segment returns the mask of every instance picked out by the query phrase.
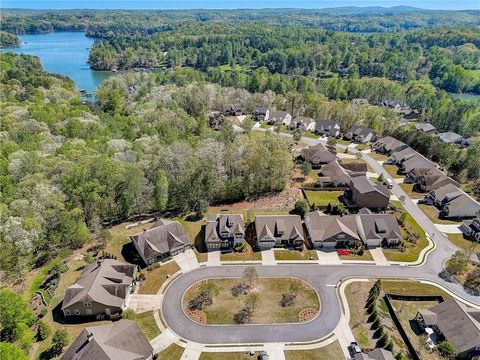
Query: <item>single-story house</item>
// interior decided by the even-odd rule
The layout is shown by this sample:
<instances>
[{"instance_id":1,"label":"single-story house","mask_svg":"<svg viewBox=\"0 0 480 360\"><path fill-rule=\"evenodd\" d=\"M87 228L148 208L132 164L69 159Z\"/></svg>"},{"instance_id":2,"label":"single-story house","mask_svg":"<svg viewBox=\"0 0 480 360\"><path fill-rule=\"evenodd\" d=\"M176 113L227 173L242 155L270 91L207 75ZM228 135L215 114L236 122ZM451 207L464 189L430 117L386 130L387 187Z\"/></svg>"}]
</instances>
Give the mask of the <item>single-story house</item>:
<instances>
[{"instance_id":1,"label":"single-story house","mask_svg":"<svg viewBox=\"0 0 480 360\"><path fill-rule=\"evenodd\" d=\"M268 124L277 125L282 124L280 125L290 126L292 119L292 117L288 112L284 111L277 111L279 110L270 112L269 117L267 121Z\"/></svg>"},{"instance_id":2,"label":"single-story house","mask_svg":"<svg viewBox=\"0 0 480 360\"><path fill-rule=\"evenodd\" d=\"M379 247L383 245L390 246L400 244L403 238L395 214L371 214L360 213L362 214L356 215L358 232L363 242L370 248L375 247Z\"/></svg>"},{"instance_id":3,"label":"single-story house","mask_svg":"<svg viewBox=\"0 0 480 360\"><path fill-rule=\"evenodd\" d=\"M269 249L276 246L284 246L302 249L304 245L304 232L301 217L297 215L257 215L255 218L255 227L258 247L262 249Z\"/></svg>"},{"instance_id":4,"label":"single-story house","mask_svg":"<svg viewBox=\"0 0 480 360\"><path fill-rule=\"evenodd\" d=\"M270 113L269 109L265 107L256 107L253 112L252 115L252 119L255 121L259 122L268 121Z\"/></svg>"},{"instance_id":5,"label":"single-story house","mask_svg":"<svg viewBox=\"0 0 480 360\"><path fill-rule=\"evenodd\" d=\"M206 224L205 233L205 240L206 246L209 251L214 250L232 250L244 241L245 232L243 214L217 214L209 218Z\"/></svg>"},{"instance_id":6,"label":"single-story house","mask_svg":"<svg viewBox=\"0 0 480 360\"><path fill-rule=\"evenodd\" d=\"M126 264L113 259L103 259L87 265L83 270L80 276L73 285L67 288L64 297L61 308L65 316L95 316L99 314L105 314L109 316L116 313L121 313L125 307L133 287L136 269L136 265Z\"/></svg>"},{"instance_id":7,"label":"single-story house","mask_svg":"<svg viewBox=\"0 0 480 360\"><path fill-rule=\"evenodd\" d=\"M354 125L343 135L345 139L360 143L364 143L372 141L376 141L376 132L373 130L369 128L365 128L360 126Z\"/></svg>"},{"instance_id":8,"label":"single-story house","mask_svg":"<svg viewBox=\"0 0 480 360\"><path fill-rule=\"evenodd\" d=\"M430 123L418 123L414 126L417 131L423 132L428 134L431 133L435 133L437 128Z\"/></svg>"},{"instance_id":9,"label":"single-story house","mask_svg":"<svg viewBox=\"0 0 480 360\"><path fill-rule=\"evenodd\" d=\"M367 163L358 163L354 162L350 163L338 163L336 160L322 166L319 174L318 183L322 184L322 186L329 186L340 187L349 186L351 177L361 176L365 176L367 171Z\"/></svg>"},{"instance_id":10,"label":"single-story house","mask_svg":"<svg viewBox=\"0 0 480 360\"><path fill-rule=\"evenodd\" d=\"M379 140L375 143L373 147L375 151L376 151L383 154L389 154L395 151L399 151L404 149L409 146L408 145L390 136L388 136Z\"/></svg>"},{"instance_id":11,"label":"single-story house","mask_svg":"<svg viewBox=\"0 0 480 360\"><path fill-rule=\"evenodd\" d=\"M132 320L123 319L104 325L88 327L84 328L80 334L69 347L61 358L63 360L117 360L121 359L140 360L148 360L153 359L153 348L136 322Z\"/></svg>"},{"instance_id":12,"label":"single-story house","mask_svg":"<svg viewBox=\"0 0 480 360\"><path fill-rule=\"evenodd\" d=\"M409 179L414 183L417 190L425 192L429 192L437 189L445 185L449 184L458 185L454 180L446 175L436 168L413 168L407 175L408 179Z\"/></svg>"},{"instance_id":13,"label":"single-story house","mask_svg":"<svg viewBox=\"0 0 480 360\"><path fill-rule=\"evenodd\" d=\"M467 306L453 298L426 309L420 309L415 318L422 329L430 328L435 332L440 339L444 339L454 345L458 354L457 359L476 359L480 354L480 310L467 307Z\"/></svg>"},{"instance_id":14,"label":"single-story house","mask_svg":"<svg viewBox=\"0 0 480 360\"><path fill-rule=\"evenodd\" d=\"M391 352L387 350L381 348L377 348L375 349L370 351L366 353L356 353L354 356L354 360L395 360L395 358Z\"/></svg>"},{"instance_id":15,"label":"single-story house","mask_svg":"<svg viewBox=\"0 0 480 360\"><path fill-rule=\"evenodd\" d=\"M223 107L223 115L228 116L236 116L245 115L245 111L241 105L239 104L224 104Z\"/></svg>"},{"instance_id":16,"label":"single-story house","mask_svg":"<svg viewBox=\"0 0 480 360\"><path fill-rule=\"evenodd\" d=\"M291 122L290 127L292 129L300 129L303 131L308 131L313 132L315 131L316 123L313 119L308 117L302 116L298 116Z\"/></svg>"},{"instance_id":17,"label":"single-story house","mask_svg":"<svg viewBox=\"0 0 480 360\"><path fill-rule=\"evenodd\" d=\"M440 215L445 218L474 218L480 210L480 204L468 195L452 184L448 184L428 193L427 198L432 200L434 205L440 210Z\"/></svg>"},{"instance_id":18,"label":"single-story house","mask_svg":"<svg viewBox=\"0 0 480 360\"><path fill-rule=\"evenodd\" d=\"M301 157L305 162L309 162L312 166L312 167L317 168L321 166L322 164L326 164L336 160L336 153L332 152L335 150L331 149L331 150L321 143L301 150Z\"/></svg>"},{"instance_id":19,"label":"single-story house","mask_svg":"<svg viewBox=\"0 0 480 360\"><path fill-rule=\"evenodd\" d=\"M328 216L319 211L313 211L305 215L305 224L311 241L315 248L319 249L323 247L328 248L351 246L361 241L357 231L357 225L355 215L337 216Z\"/></svg>"},{"instance_id":20,"label":"single-story house","mask_svg":"<svg viewBox=\"0 0 480 360\"><path fill-rule=\"evenodd\" d=\"M463 221L461 226L460 227L463 233L464 233L475 241L480 242L480 210L477 214L476 218L475 218L471 220L467 220Z\"/></svg>"},{"instance_id":21,"label":"single-story house","mask_svg":"<svg viewBox=\"0 0 480 360\"><path fill-rule=\"evenodd\" d=\"M418 154L413 148L409 147L405 147L405 148L393 151L392 152L388 162L392 164L400 164L404 161Z\"/></svg>"},{"instance_id":22,"label":"single-story house","mask_svg":"<svg viewBox=\"0 0 480 360\"><path fill-rule=\"evenodd\" d=\"M463 138L462 136L453 132L449 131L448 132L440 133L437 135L438 139L444 143L449 144L457 144L462 142Z\"/></svg>"},{"instance_id":23,"label":"single-story house","mask_svg":"<svg viewBox=\"0 0 480 360\"><path fill-rule=\"evenodd\" d=\"M345 169L350 172L350 176L355 176L366 175L366 174L368 170L368 166L366 162L355 161L349 162L344 162L341 158L340 161L340 165Z\"/></svg>"},{"instance_id":24,"label":"single-story house","mask_svg":"<svg viewBox=\"0 0 480 360\"><path fill-rule=\"evenodd\" d=\"M144 229L141 233L134 235L130 237L137 251L145 264L149 265L161 260L169 256L173 256L182 252L192 247L192 241L189 237L180 223L176 221L170 222L159 220L148 230Z\"/></svg>"},{"instance_id":25,"label":"single-story house","mask_svg":"<svg viewBox=\"0 0 480 360\"><path fill-rule=\"evenodd\" d=\"M340 132L340 127L337 122L333 121L323 120L317 120L316 123L315 132L320 135L325 136L331 137L335 137L339 136Z\"/></svg>"},{"instance_id":26,"label":"single-story house","mask_svg":"<svg viewBox=\"0 0 480 360\"><path fill-rule=\"evenodd\" d=\"M344 198L346 199L347 205L351 207L372 209L377 210L382 210L387 209L390 197L387 186L379 183L373 183L370 179L365 176L352 177L350 182L349 189L345 191Z\"/></svg>"}]
</instances>

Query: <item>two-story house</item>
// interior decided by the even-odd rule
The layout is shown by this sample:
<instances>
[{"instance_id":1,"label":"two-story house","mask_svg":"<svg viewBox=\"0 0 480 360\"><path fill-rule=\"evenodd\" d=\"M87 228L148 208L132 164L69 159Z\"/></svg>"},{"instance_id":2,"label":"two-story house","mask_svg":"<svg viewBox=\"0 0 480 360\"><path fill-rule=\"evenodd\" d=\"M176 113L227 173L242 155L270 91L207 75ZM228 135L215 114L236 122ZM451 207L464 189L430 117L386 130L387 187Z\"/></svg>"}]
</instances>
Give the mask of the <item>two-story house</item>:
<instances>
[{"instance_id":1,"label":"two-story house","mask_svg":"<svg viewBox=\"0 0 480 360\"><path fill-rule=\"evenodd\" d=\"M257 241L257 245L261 250L284 246L299 249L303 249L304 243L304 232L301 217L297 215L257 215L255 218L255 226Z\"/></svg>"},{"instance_id":2,"label":"two-story house","mask_svg":"<svg viewBox=\"0 0 480 360\"><path fill-rule=\"evenodd\" d=\"M243 215L239 214L217 214L209 218L206 224L205 231L205 241L208 251L217 250L232 250L239 245L241 245L244 240L245 234L244 222Z\"/></svg>"}]
</instances>

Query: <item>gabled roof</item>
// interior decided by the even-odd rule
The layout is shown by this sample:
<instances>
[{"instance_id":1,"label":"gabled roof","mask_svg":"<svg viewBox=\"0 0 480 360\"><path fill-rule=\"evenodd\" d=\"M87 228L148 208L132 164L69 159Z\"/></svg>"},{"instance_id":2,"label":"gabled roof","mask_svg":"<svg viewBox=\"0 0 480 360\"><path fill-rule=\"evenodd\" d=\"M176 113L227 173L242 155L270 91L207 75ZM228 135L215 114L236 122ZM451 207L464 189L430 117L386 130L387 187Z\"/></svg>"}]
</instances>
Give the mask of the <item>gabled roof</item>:
<instances>
[{"instance_id":1,"label":"gabled roof","mask_svg":"<svg viewBox=\"0 0 480 360\"><path fill-rule=\"evenodd\" d=\"M426 325L436 325L445 337L447 341L454 345L459 353L469 350L480 344L480 322L471 315L477 312L473 309L470 308L453 298L448 300L427 309L432 313L436 314L436 324L428 324Z\"/></svg>"},{"instance_id":2,"label":"gabled roof","mask_svg":"<svg viewBox=\"0 0 480 360\"><path fill-rule=\"evenodd\" d=\"M306 214L306 220L309 224L310 237L314 240L323 241L341 233L347 234L352 237L359 240L360 239L357 233L357 227L355 219L355 215L337 216L328 216L319 211L314 211Z\"/></svg>"},{"instance_id":3,"label":"gabled roof","mask_svg":"<svg viewBox=\"0 0 480 360\"><path fill-rule=\"evenodd\" d=\"M288 113L289 112L276 110L277 111L274 111L270 112L269 119L269 121L273 121L274 122L278 121L282 121L290 114Z\"/></svg>"},{"instance_id":4,"label":"gabled roof","mask_svg":"<svg viewBox=\"0 0 480 360\"><path fill-rule=\"evenodd\" d=\"M139 360L149 358L153 353L153 349L149 342L136 322L131 320L121 319L121 320L105 325L90 327L86 327L62 356L62 360Z\"/></svg>"},{"instance_id":5,"label":"gabled roof","mask_svg":"<svg viewBox=\"0 0 480 360\"><path fill-rule=\"evenodd\" d=\"M265 113L269 110L265 107L257 107L254 109L254 113L257 114L267 114Z\"/></svg>"},{"instance_id":6,"label":"gabled roof","mask_svg":"<svg viewBox=\"0 0 480 360\"><path fill-rule=\"evenodd\" d=\"M186 245L191 244L191 240L180 223L176 221L165 223L163 220L154 224L149 230L145 230L138 234L131 236L132 241L134 242L141 256L145 259L165 254L175 249Z\"/></svg>"},{"instance_id":7,"label":"gabled roof","mask_svg":"<svg viewBox=\"0 0 480 360\"><path fill-rule=\"evenodd\" d=\"M365 241L371 239L385 239L389 240L394 239L401 239L402 237L401 231L396 218L394 214L375 214L371 213L369 214L364 213L357 215L359 221L357 224L361 238Z\"/></svg>"},{"instance_id":8,"label":"gabled roof","mask_svg":"<svg viewBox=\"0 0 480 360\"><path fill-rule=\"evenodd\" d=\"M397 151L405 149L408 145L390 136L387 136L377 141L375 145L378 147L382 147L387 151Z\"/></svg>"},{"instance_id":9,"label":"gabled roof","mask_svg":"<svg viewBox=\"0 0 480 360\"><path fill-rule=\"evenodd\" d=\"M407 173L416 168L435 168L436 166L434 163L420 155L420 154L416 153L414 156L410 157L403 162L402 166Z\"/></svg>"},{"instance_id":10,"label":"gabled roof","mask_svg":"<svg viewBox=\"0 0 480 360\"><path fill-rule=\"evenodd\" d=\"M79 277L73 285L67 288L62 305L62 310L78 302L82 302L86 300L108 306L121 307L128 293L128 289L132 282L136 266L135 265L125 264L119 261L112 259L103 259L86 266Z\"/></svg>"},{"instance_id":11,"label":"gabled roof","mask_svg":"<svg viewBox=\"0 0 480 360\"><path fill-rule=\"evenodd\" d=\"M370 179L365 176L360 176L356 177L351 178L351 186L356 189L359 193L366 194L372 192L377 192L382 194L388 197L388 190L387 186L381 184L377 184L373 183Z\"/></svg>"},{"instance_id":12,"label":"gabled roof","mask_svg":"<svg viewBox=\"0 0 480 360\"><path fill-rule=\"evenodd\" d=\"M223 239L227 239L234 236L236 234L240 234L244 235L245 233L243 215L239 214L217 214L210 217L206 225L205 234L205 240L207 243L213 241L217 241ZM224 236L223 233L228 234Z\"/></svg>"},{"instance_id":13,"label":"gabled roof","mask_svg":"<svg viewBox=\"0 0 480 360\"><path fill-rule=\"evenodd\" d=\"M415 129L420 131L427 132L435 131L436 129L436 127L429 123L418 123L416 124L415 125Z\"/></svg>"},{"instance_id":14,"label":"gabled roof","mask_svg":"<svg viewBox=\"0 0 480 360\"><path fill-rule=\"evenodd\" d=\"M396 161L400 162L413 156L417 154L418 154L414 149L410 147L407 147L400 150L394 151L392 154L392 155L396 160Z\"/></svg>"},{"instance_id":15,"label":"gabled roof","mask_svg":"<svg viewBox=\"0 0 480 360\"><path fill-rule=\"evenodd\" d=\"M302 223L300 216L296 215L257 215L255 218L255 226L257 238L261 239L267 236L274 239L288 240L294 237L297 237L303 240L304 239Z\"/></svg>"},{"instance_id":16,"label":"gabled roof","mask_svg":"<svg viewBox=\"0 0 480 360\"><path fill-rule=\"evenodd\" d=\"M317 120L316 123L316 129L321 129L330 131L334 129L335 128L339 128L339 126L337 122L328 120Z\"/></svg>"},{"instance_id":17,"label":"gabled roof","mask_svg":"<svg viewBox=\"0 0 480 360\"><path fill-rule=\"evenodd\" d=\"M343 175L349 176L349 172L336 161L332 161L327 164L322 166L320 172L322 176L327 177L332 181L334 181L341 176L345 176Z\"/></svg>"},{"instance_id":18,"label":"gabled roof","mask_svg":"<svg viewBox=\"0 0 480 360\"><path fill-rule=\"evenodd\" d=\"M462 136L453 132L449 131L448 132L440 133L439 132L438 137L442 142L447 143L455 143L460 142L463 138Z\"/></svg>"},{"instance_id":19,"label":"gabled roof","mask_svg":"<svg viewBox=\"0 0 480 360\"><path fill-rule=\"evenodd\" d=\"M307 126L316 121L311 118L303 116L297 116L293 121L295 124L300 123L305 126Z\"/></svg>"},{"instance_id":20,"label":"gabled roof","mask_svg":"<svg viewBox=\"0 0 480 360\"><path fill-rule=\"evenodd\" d=\"M437 201L442 202L447 199L454 199L454 198L462 195L463 194L455 185L451 184L446 184L446 185L439 188L435 190L432 190L430 193Z\"/></svg>"},{"instance_id":21,"label":"gabled roof","mask_svg":"<svg viewBox=\"0 0 480 360\"><path fill-rule=\"evenodd\" d=\"M305 161L313 163L328 163L336 159L336 154L330 151L321 143L301 150L301 155Z\"/></svg>"}]
</instances>

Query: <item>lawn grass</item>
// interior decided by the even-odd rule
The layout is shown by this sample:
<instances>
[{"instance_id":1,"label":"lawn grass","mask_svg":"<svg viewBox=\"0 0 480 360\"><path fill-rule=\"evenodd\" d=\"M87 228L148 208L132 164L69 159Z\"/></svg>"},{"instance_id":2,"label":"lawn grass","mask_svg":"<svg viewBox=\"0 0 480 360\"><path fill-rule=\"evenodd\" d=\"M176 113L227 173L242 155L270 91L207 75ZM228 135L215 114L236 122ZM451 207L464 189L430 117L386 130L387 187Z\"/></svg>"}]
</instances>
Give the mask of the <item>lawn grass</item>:
<instances>
[{"instance_id":1,"label":"lawn grass","mask_svg":"<svg viewBox=\"0 0 480 360\"><path fill-rule=\"evenodd\" d=\"M328 206L329 203L333 205L337 205L341 203L338 196L344 195L342 191L305 191L305 195L310 205L314 204L317 206L324 207Z\"/></svg>"},{"instance_id":2,"label":"lawn grass","mask_svg":"<svg viewBox=\"0 0 480 360\"><path fill-rule=\"evenodd\" d=\"M446 235L451 242L455 245L460 248L468 251L472 249L472 247L476 245L476 249L480 250L480 243L477 243L470 239L466 237L463 233L447 233Z\"/></svg>"},{"instance_id":3,"label":"lawn grass","mask_svg":"<svg viewBox=\"0 0 480 360\"><path fill-rule=\"evenodd\" d=\"M421 199L425 197L425 194L423 193L418 192L413 190L414 184L408 183L400 183L399 186L404 190L408 197L409 197L412 199Z\"/></svg>"},{"instance_id":4,"label":"lawn grass","mask_svg":"<svg viewBox=\"0 0 480 360\"><path fill-rule=\"evenodd\" d=\"M438 209L434 206L432 205L422 204L418 204L418 206L433 223L440 224L460 225L462 223L459 221L454 221L442 219L439 218L439 213Z\"/></svg>"},{"instance_id":5,"label":"lawn grass","mask_svg":"<svg viewBox=\"0 0 480 360\"><path fill-rule=\"evenodd\" d=\"M113 255L120 261L124 262L128 262L124 257L122 253L123 247L129 243L130 243L130 236L140 233L144 229L149 229L153 225L153 221L152 223L142 224L132 228L128 229L125 228L126 223L124 223L111 227L108 231L110 235L105 250L105 252L109 253Z\"/></svg>"},{"instance_id":6,"label":"lawn grass","mask_svg":"<svg viewBox=\"0 0 480 360\"><path fill-rule=\"evenodd\" d=\"M396 179L400 179L405 177L404 176L396 173L398 169L396 165L386 165L384 164L383 166L384 168L392 178Z\"/></svg>"},{"instance_id":7,"label":"lawn grass","mask_svg":"<svg viewBox=\"0 0 480 360\"><path fill-rule=\"evenodd\" d=\"M148 271L148 267L144 272L146 279L141 285L138 292L140 294L157 294L161 287L163 283L167 280L167 276L171 276L181 269L175 261L171 261L158 267Z\"/></svg>"},{"instance_id":8,"label":"lawn grass","mask_svg":"<svg viewBox=\"0 0 480 360\"><path fill-rule=\"evenodd\" d=\"M237 252L221 253L220 256L220 260L223 261L243 261L262 260L262 258L261 251L253 251L251 245L246 242L245 241L246 246L244 252Z\"/></svg>"},{"instance_id":9,"label":"lawn grass","mask_svg":"<svg viewBox=\"0 0 480 360\"><path fill-rule=\"evenodd\" d=\"M341 139L337 139L337 144L346 145L347 145L347 146L352 144L352 142L347 140Z\"/></svg>"},{"instance_id":10,"label":"lawn grass","mask_svg":"<svg viewBox=\"0 0 480 360\"><path fill-rule=\"evenodd\" d=\"M368 143L361 143L356 146L356 149L361 151L364 150L368 149L370 148L370 144Z\"/></svg>"},{"instance_id":11,"label":"lawn grass","mask_svg":"<svg viewBox=\"0 0 480 360\"><path fill-rule=\"evenodd\" d=\"M226 360L224 359L233 360L255 360L259 357L259 352L255 352L255 354L250 356L249 352L204 352L200 354L199 360Z\"/></svg>"},{"instance_id":12,"label":"lawn grass","mask_svg":"<svg viewBox=\"0 0 480 360\"><path fill-rule=\"evenodd\" d=\"M435 286L428 284L424 284L420 282L416 281L406 280L399 280L381 279L382 288L385 293L393 294L398 295L423 295L442 296L446 300L451 297L450 295L439 288Z\"/></svg>"},{"instance_id":13,"label":"lawn grass","mask_svg":"<svg viewBox=\"0 0 480 360\"><path fill-rule=\"evenodd\" d=\"M373 152L372 152L367 155L369 156L375 160L378 161L385 161L389 158L387 156L379 153Z\"/></svg>"},{"instance_id":14,"label":"lawn grass","mask_svg":"<svg viewBox=\"0 0 480 360\"><path fill-rule=\"evenodd\" d=\"M318 260L317 254L315 250L304 249L303 251L293 250L274 250L275 260L311 260L312 257L313 259L314 260Z\"/></svg>"},{"instance_id":15,"label":"lawn grass","mask_svg":"<svg viewBox=\"0 0 480 360\"><path fill-rule=\"evenodd\" d=\"M320 302L316 292L312 289L305 289L302 285L298 290L296 302L293 306L287 307L282 307L280 303L283 294L290 292L290 287L292 283L292 278L259 278L256 282L255 287L258 297L252 319L251 323L263 324L280 323L294 323L299 322L298 314L302 309L309 308L320 309ZM234 318L234 314L245 307L245 302L249 295L241 295L235 298L231 293L231 288L244 280L237 278L229 278L227 279L210 279L209 282L213 282L218 287L219 293L214 298L214 303L204 308L203 311L206 315L206 322L209 324L235 324ZM197 287L193 287L188 289L184 296L184 307L187 308L189 301L198 295L199 291Z\"/></svg>"},{"instance_id":16,"label":"lawn grass","mask_svg":"<svg viewBox=\"0 0 480 360\"><path fill-rule=\"evenodd\" d=\"M302 135L305 137L314 139L318 139L319 137L320 136L316 134L311 132L306 132Z\"/></svg>"},{"instance_id":17,"label":"lawn grass","mask_svg":"<svg viewBox=\"0 0 480 360\"><path fill-rule=\"evenodd\" d=\"M264 122L260 124L260 128L264 129L268 129L272 127L272 125L268 124L265 122Z\"/></svg>"},{"instance_id":18,"label":"lawn grass","mask_svg":"<svg viewBox=\"0 0 480 360\"><path fill-rule=\"evenodd\" d=\"M147 311L139 314L136 314L134 319L142 330L148 340L151 340L160 335L160 330L156 323L153 315L153 311Z\"/></svg>"},{"instance_id":19,"label":"lawn grass","mask_svg":"<svg viewBox=\"0 0 480 360\"><path fill-rule=\"evenodd\" d=\"M417 260L422 249L428 246L428 240L424 230L408 212L406 212L405 225L413 233L419 233L419 238L416 244L411 243L407 241L404 241L405 245L405 252L401 252L397 250L391 249L383 249L384 254L388 261L393 261L408 262L412 262ZM398 219L398 217L402 211L406 211L402 205L399 201L391 201L396 206L397 210L396 215ZM401 228L402 233L406 238L406 233L402 227Z\"/></svg>"},{"instance_id":20,"label":"lawn grass","mask_svg":"<svg viewBox=\"0 0 480 360\"><path fill-rule=\"evenodd\" d=\"M324 360L343 359L344 357L341 347L338 341L336 341L326 346L317 349L307 350L289 350L284 352L286 360Z\"/></svg>"},{"instance_id":21,"label":"lawn grass","mask_svg":"<svg viewBox=\"0 0 480 360\"><path fill-rule=\"evenodd\" d=\"M180 360L184 351L184 348L176 344L172 344L165 349L157 354L157 360Z\"/></svg>"}]
</instances>

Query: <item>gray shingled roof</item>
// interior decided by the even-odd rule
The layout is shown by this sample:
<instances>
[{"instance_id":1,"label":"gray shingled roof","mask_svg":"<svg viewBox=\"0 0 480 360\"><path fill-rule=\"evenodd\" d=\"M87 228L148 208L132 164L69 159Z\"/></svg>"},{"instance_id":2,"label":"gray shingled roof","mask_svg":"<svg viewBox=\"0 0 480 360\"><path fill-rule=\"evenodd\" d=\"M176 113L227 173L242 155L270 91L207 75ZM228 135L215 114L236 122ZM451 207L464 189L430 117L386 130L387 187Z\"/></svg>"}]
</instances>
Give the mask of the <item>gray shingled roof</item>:
<instances>
[{"instance_id":1,"label":"gray shingled roof","mask_svg":"<svg viewBox=\"0 0 480 360\"><path fill-rule=\"evenodd\" d=\"M245 234L243 215L239 214L217 214L209 218L206 225L205 235L206 242L210 242L213 239L220 240L222 232L226 232L229 234L225 237L233 237L236 233Z\"/></svg>"},{"instance_id":2,"label":"gray shingled roof","mask_svg":"<svg viewBox=\"0 0 480 360\"><path fill-rule=\"evenodd\" d=\"M62 360L139 360L149 358L153 353L153 349L149 342L136 322L131 320L124 319L105 325L90 327L86 327L75 340L62 357Z\"/></svg>"},{"instance_id":3,"label":"gray shingled roof","mask_svg":"<svg viewBox=\"0 0 480 360\"><path fill-rule=\"evenodd\" d=\"M163 221L159 221L152 226L149 230L145 230L138 234L131 236L132 241L137 244L137 249L139 249L140 254L143 258L147 259L158 255L162 255L176 249L192 243L191 239L187 235L182 225L177 221L166 223Z\"/></svg>"},{"instance_id":4,"label":"gray shingled roof","mask_svg":"<svg viewBox=\"0 0 480 360\"><path fill-rule=\"evenodd\" d=\"M429 123L418 123L416 124L415 125L415 129L420 131L427 132L428 132L436 130L436 127Z\"/></svg>"},{"instance_id":5,"label":"gray shingled roof","mask_svg":"<svg viewBox=\"0 0 480 360\"><path fill-rule=\"evenodd\" d=\"M273 123L284 121L284 119L290 114L288 113L289 112L276 110L277 111L274 111L270 112L269 118L269 122L275 122Z\"/></svg>"},{"instance_id":6,"label":"gray shingled roof","mask_svg":"<svg viewBox=\"0 0 480 360\"><path fill-rule=\"evenodd\" d=\"M378 192L384 195L389 196L388 193L388 189L385 185L373 183L370 179L365 176L360 176L356 177L353 177L351 181L351 185L359 192L363 194L371 192Z\"/></svg>"},{"instance_id":7,"label":"gray shingled roof","mask_svg":"<svg viewBox=\"0 0 480 360\"><path fill-rule=\"evenodd\" d=\"M82 273L75 283L66 290L62 306L62 310L78 302L83 302L83 299L87 298L92 301L109 306L121 307L128 293L128 288L132 283L136 265L125 264L119 261L112 259L103 259L86 266Z\"/></svg>"},{"instance_id":8,"label":"gray shingled roof","mask_svg":"<svg viewBox=\"0 0 480 360\"><path fill-rule=\"evenodd\" d=\"M448 132L438 134L438 137L442 142L447 143L453 143L460 142L463 138L462 136L453 132L450 131Z\"/></svg>"},{"instance_id":9,"label":"gray shingled roof","mask_svg":"<svg viewBox=\"0 0 480 360\"><path fill-rule=\"evenodd\" d=\"M321 143L301 150L301 155L305 161L313 163L328 163L336 159L336 154L331 152Z\"/></svg>"},{"instance_id":10,"label":"gray shingled roof","mask_svg":"<svg viewBox=\"0 0 480 360\"><path fill-rule=\"evenodd\" d=\"M287 240L298 235L299 238L304 239L302 222L300 216L296 215L257 215L255 218L255 226L257 238L262 238L266 235L276 239Z\"/></svg>"},{"instance_id":11,"label":"gray shingled roof","mask_svg":"<svg viewBox=\"0 0 480 360\"><path fill-rule=\"evenodd\" d=\"M311 239L323 241L340 233L344 233L349 235L356 239L360 240L360 239L357 233L357 227L355 217L355 215L337 216L328 216L318 211L314 211L306 214L306 218L308 218L310 235Z\"/></svg>"}]
</instances>

